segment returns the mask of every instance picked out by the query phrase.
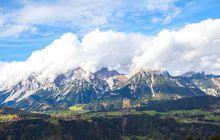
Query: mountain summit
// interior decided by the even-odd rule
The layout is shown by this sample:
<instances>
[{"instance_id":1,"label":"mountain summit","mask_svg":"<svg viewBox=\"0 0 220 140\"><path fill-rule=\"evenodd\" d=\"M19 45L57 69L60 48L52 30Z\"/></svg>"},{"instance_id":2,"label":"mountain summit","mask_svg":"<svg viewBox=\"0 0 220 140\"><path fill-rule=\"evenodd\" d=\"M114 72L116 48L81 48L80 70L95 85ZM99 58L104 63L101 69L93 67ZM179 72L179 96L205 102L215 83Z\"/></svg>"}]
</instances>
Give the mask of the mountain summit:
<instances>
[{"instance_id":1,"label":"mountain summit","mask_svg":"<svg viewBox=\"0 0 220 140\"><path fill-rule=\"evenodd\" d=\"M104 67L102 68L96 72L95 71L95 76L96 74L98 78L102 78L102 79L111 77L117 75L121 74L115 70L109 70L108 68Z\"/></svg>"},{"instance_id":2,"label":"mountain summit","mask_svg":"<svg viewBox=\"0 0 220 140\"><path fill-rule=\"evenodd\" d=\"M0 102L1 106L10 106L27 110L46 110L67 108L70 106L78 104L88 104L94 102L103 102L103 99L108 100L122 99L122 102L139 101L157 99L176 99L185 97L209 95L220 96L220 80L218 76L214 75L209 75L203 74L199 76L195 76L195 73L191 73L186 75L176 76L169 75L168 71L143 69L137 72L133 75L129 77L129 76L121 74L115 70L110 70L107 68L103 68L94 73L86 71L81 68L79 68L57 76L53 82L48 81L43 83L37 80L36 75L32 75L25 80L21 81L10 89L2 91L0 91Z\"/></svg>"}]
</instances>

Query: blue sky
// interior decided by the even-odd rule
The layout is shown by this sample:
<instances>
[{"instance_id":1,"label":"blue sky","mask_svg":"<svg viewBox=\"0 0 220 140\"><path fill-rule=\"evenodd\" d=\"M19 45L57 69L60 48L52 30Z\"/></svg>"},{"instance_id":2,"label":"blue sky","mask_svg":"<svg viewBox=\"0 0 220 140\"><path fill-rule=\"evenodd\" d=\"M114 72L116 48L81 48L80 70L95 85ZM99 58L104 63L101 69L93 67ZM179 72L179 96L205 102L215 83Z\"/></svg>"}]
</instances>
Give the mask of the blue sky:
<instances>
[{"instance_id":1,"label":"blue sky","mask_svg":"<svg viewBox=\"0 0 220 140\"><path fill-rule=\"evenodd\" d=\"M219 0L157 0L153 1L149 0L141 0L137 2L137 0L120 0L112 2L112 0L107 0L103 1L99 0L71 0L67 1L57 0L11 0L0 0L0 61L6 62L13 61L24 61L33 51L41 49L50 44L54 39L59 38L63 33L70 32L76 33L80 39L87 33L96 29L99 29L103 31L108 30L123 32L125 33L138 32L148 35L155 35L163 29L177 30L187 24L201 21L210 18L215 19L220 17L220 4Z\"/></svg>"}]
</instances>

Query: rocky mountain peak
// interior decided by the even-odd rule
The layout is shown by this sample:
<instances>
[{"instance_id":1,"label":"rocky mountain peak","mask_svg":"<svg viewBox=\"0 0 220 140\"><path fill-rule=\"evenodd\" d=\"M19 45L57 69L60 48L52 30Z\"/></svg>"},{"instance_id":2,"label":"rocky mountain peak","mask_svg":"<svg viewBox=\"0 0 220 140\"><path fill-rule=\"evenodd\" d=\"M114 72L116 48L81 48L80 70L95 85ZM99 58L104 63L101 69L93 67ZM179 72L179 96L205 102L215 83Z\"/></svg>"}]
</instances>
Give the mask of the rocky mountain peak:
<instances>
[{"instance_id":1,"label":"rocky mountain peak","mask_svg":"<svg viewBox=\"0 0 220 140\"><path fill-rule=\"evenodd\" d=\"M13 89L18 90L22 88L25 88L27 90L33 90L38 88L42 85L37 79L35 75L30 75L28 78L21 81L16 85L13 87Z\"/></svg>"},{"instance_id":2,"label":"rocky mountain peak","mask_svg":"<svg viewBox=\"0 0 220 140\"><path fill-rule=\"evenodd\" d=\"M187 72L181 75L181 77L190 78L196 79L207 78L220 78L220 75L208 74L207 74L203 71L198 72L192 71L188 72Z\"/></svg>"},{"instance_id":3,"label":"rocky mountain peak","mask_svg":"<svg viewBox=\"0 0 220 140\"><path fill-rule=\"evenodd\" d=\"M132 98L141 100L151 98L163 99L178 98L192 96L202 96L206 94L215 96L219 96L220 90L220 82L219 78L207 76L203 73L190 72L182 76L171 76L167 71L155 69L141 69L131 76L120 74L114 70L110 70L107 68L103 68L98 71L94 73L85 70L81 68L77 68L57 76L54 81L40 82L38 76L33 74L26 79L19 82L19 83L9 90L0 92L0 100L2 104L9 103L18 106L27 107L26 104L30 104L28 108L39 106L38 105L40 101L44 102L41 105L46 102L46 107L52 107L49 105L60 104L67 106L78 104L89 103L95 100L101 99L106 97L117 96L121 96L129 99ZM200 76L200 78L196 77Z\"/></svg>"},{"instance_id":4,"label":"rocky mountain peak","mask_svg":"<svg viewBox=\"0 0 220 140\"><path fill-rule=\"evenodd\" d=\"M141 69L135 72L133 75L147 76L156 75L166 76L170 76L170 74L168 73L169 72L161 69L157 69L143 68L145 69Z\"/></svg>"},{"instance_id":5,"label":"rocky mountain peak","mask_svg":"<svg viewBox=\"0 0 220 140\"><path fill-rule=\"evenodd\" d=\"M72 76L71 75L71 79L83 79L88 80L93 77L93 74L87 71L85 71L85 70L81 68L76 68L78 69L75 69Z\"/></svg>"},{"instance_id":6,"label":"rocky mountain peak","mask_svg":"<svg viewBox=\"0 0 220 140\"><path fill-rule=\"evenodd\" d=\"M188 71L190 72L187 72L181 75L183 77L198 77L205 76L206 75L204 71L198 72L192 71Z\"/></svg>"},{"instance_id":7,"label":"rocky mountain peak","mask_svg":"<svg viewBox=\"0 0 220 140\"><path fill-rule=\"evenodd\" d=\"M111 70L108 68L104 67L102 68L96 72L95 71L95 76L96 74L98 78L102 78L102 79L111 77L117 75L121 74L115 70Z\"/></svg>"}]
</instances>

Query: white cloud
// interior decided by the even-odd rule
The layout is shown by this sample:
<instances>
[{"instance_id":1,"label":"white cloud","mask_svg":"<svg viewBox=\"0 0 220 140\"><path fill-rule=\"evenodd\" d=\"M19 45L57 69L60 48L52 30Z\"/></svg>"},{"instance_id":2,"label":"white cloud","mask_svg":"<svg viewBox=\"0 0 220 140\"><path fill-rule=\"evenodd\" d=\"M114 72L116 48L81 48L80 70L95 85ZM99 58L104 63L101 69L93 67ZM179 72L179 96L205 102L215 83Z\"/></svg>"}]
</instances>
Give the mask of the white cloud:
<instances>
[{"instance_id":1,"label":"white cloud","mask_svg":"<svg viewBox=\"0 0 220 140\"><path fill-rule=\"evenodd\" d=\"M173 31L165 30L161 31L152 41L150 46L146 46L145 52L141 56L137 56L133 61L134 63L134 67L138 68L144 67L144 66L157 68L158 67L167 69L173 73L179 72L181 73L192 70L199 71L203 70L209 72L220 74L219 60L220 54L220 19L213 20L209 19L201 22L187 25L183 28L177 31Z\"/></svg>"},{"instance_id":2,"label":"white cloud","mask_svg":"<svg viewBox=\"0 0 220 140\"><path fill-rule=\"evenodd\" d=\"M74 0L64 1L60 0L53 3L30 2L30 3L25 4L22 8L16 11L12 14L10 16L15 18L14 22L15 21L16 23L32 25L37 24L45 24L43 25L57 24L57 22L59 22L67 24L75 24L79 26L84 26L84 25L88 26L101 25L105 24L109 21L107 21L108 16L110 16L112 12L119 2L114 2L114 3L108 0L104 2L97 0Z\"/></svg>"},{"instance_id":3,"label":"white cloud","mask_svg":"<svg viewBox=\"0 0 220 140\"><path fill-rule=\"evenodd\" d=\"M93 71L97 69L105 66L118 69L122 71L128 70L134 56L141 54L142 47L151 39L147 36L139 34L128 34L117 32L110 31L102 32L96 30L85 35L81 42L79 40L75 34L69 33L64 34L61 38L56 40L44 49L32 53L32 54L26 61L22 62L12 62L4 65L0 70L0 87L6 87L11 86L15 84L22 79L26 78L32 74L37 74L40 81L50 80L51 82L57 74L65 73L69 70L79 67L89 70Z\"/></svg>"},{"instance_id":4,"label":"white cloud","mask_svg":"<svg viewBox=\"0 0 220 140\"><path fill-rule=\"evenodd\" d=\"M175 0L141 0L137 3L136 1L130 0L132 1L120 0L115 1L109 0L70 0L66 1L60 0L56 0L51 2L41 1L21 1L19 6L15 9L4 9L0 11L0 37L4 37L19 36L25 33L29 32L38 26L44 26L52 28L58 27L70 29L86 30L86 31L106 26L110 26L114 24L119 24L113 22L119 21L123 21L127 19L126 14L131 12L137 15L143 13L147 13L152 11L156 13L159 12L163 16L154 18L160 19L161 22L168 23L175 17L180 13L180 9L174 5ZM123 16L116 16L121 15Z\"/></svg>"},{"instance_id":5,"label":"white cloud","mask_svg":"<svg viewBox=\"0 0 220 140\"><path fill-rule=\"evenodd\" d=\"M179 1L177 0L152 0L154 1L150 0L145 0L146 6L148 10L154 10L163 11L167 12L168 11L174 7L175 7L173 3L176 1Z\"/></svg>"},{"instance_id":6,"label":"white cloud","mask_svg":"<svg viewBox=\"0 0 220 140\"><path fill-rule=\"evenodd\" d=\"M4 63L0 61L0 69L7 63Z\"/></svg>"},{"instance_id":7,"label":"white cloud","mask_svg":"<svg viewBox=\"0 0 220 140\"><path fill-rule=\"evenodd\" d=\"M96 30L85 35L80 41L75 34L70 33L64 34L61 38L56 40L44 49L34 52L25 62L13 62L5 64L0 64L0 88L4 88L15 84L19 81L28 77L29 75L34 74L38 75L38 79L42 81L49 80L53 80L56 75L78 67L82 67L85 69L93 71L104 66L123 71L129 71L129 69L139 69L145 67L166 69L173 74L186 72L192 70L199 71L203 70L209 72L220 74L220 19L213 20L209 19L201 22L187 25L183 28L176 31L163 30L158 35L154 37L136 33L129 34L111 31L102 31Z\"/></svg>"},{"instance_id":8,"label":"white cloud","mask_svg":"<svg viewBox=\"0 0 220 140\"><path fill-rule=\"evenodd\" d=\"M113 2L110 0L101 1L99 0L70 0L66 1L60 0L48 2L42 1L21 1L17 9L8 10L3 8L0 12L0 37L5 37L18 36L23 33L31 31L34 28L39 25L42 26L48 26L52 28L57 26L61 27L72 28L77 28L79 29L88 28L86 29L99 27L108 23L108 19L112 14L115 8L119 5L120 1Z\"/></svg>"},{"instance_id":9,"label":"white cloud","mask_svg":"<svg viewBox=\"0 0 220 140\"><path fill-rule=\"evenodd\" d=\"M166 24L171 22L175 17L181 13L181 9L174 4L174 3L178 1L179 0L146 0L145 3L146 1L146 6L148 10L153 11L157 11L161 13L163 15L158 17L154 17L150 20L154 23L160 22Z\"/></svg>"},{"instance_id":10,"label":"white cloud","mask_svg":"<svg viewBox=\"0 0 220 140\"><path fill-rule=\"evenodd\" d=\"M179 8L175 7L174 9L173 7L173 11L168 13L164 15L163 23L166 24L170 23L175 17L181 13L181 10Z\"/></svg>"},{"instance_id":11,"label":"white cloud","mask_svg":"<svg viewBox=\"0 0 220 140\"><path fill-rule=\"evenodd\" d=\"M4 25L0 26L0 38L9 37L9 36L18 37L23 33L28 31L30 32L34 32L32 31L36 30L36 27L34 27L26 25L16 25L6 24L8 25Z\"/></svg>"}]
</instances>

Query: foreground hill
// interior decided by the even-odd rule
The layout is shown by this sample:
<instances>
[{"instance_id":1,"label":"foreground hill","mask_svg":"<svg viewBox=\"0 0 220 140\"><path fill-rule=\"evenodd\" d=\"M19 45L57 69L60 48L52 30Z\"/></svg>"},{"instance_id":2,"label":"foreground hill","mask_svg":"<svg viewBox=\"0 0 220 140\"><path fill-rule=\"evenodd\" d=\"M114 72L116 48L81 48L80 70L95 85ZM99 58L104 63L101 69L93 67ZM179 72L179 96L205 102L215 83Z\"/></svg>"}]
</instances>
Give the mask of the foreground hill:
<instances>
[{"instance_id":1,"label":"foreground hill","mask_svg":"<svg viewBox=\"0 0 220 140\"><path fill-rule=\"evenodd\" d=\"M74 110L57 112L53 115L49 115L34 113L26 113L8 108L4 108L3 114L0 113L0 139L7 139L16 140L31 139L35 140L42 139L65 140L66 139L78 139L85 140L89 139L100 140L106 139L107 140L115 139L113 140L130 139L153 139L157 140L166 139L174 140L197 139L208 139L212 140L220 138L220 117L219 98L215 97L207 97L208 102L203 102L204 105L198 107L199 101L205 101L205 97L201 97L180 99L172 102L158 101L157 104L164 105L165 111L159 106L154 106L148 109L148 108L129 109L107 112L83 112L78 113ZM193 107L186 110L181 110L186 108L182 107L183 103L183 102L190 100L192 102L190 106ZM172 106L177 106L177 108L172 108Z\"/></svg>"}]
</instances>

